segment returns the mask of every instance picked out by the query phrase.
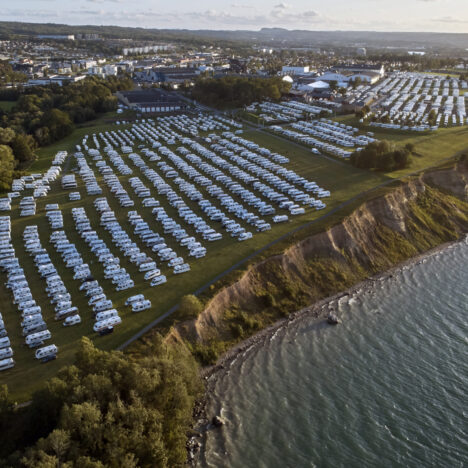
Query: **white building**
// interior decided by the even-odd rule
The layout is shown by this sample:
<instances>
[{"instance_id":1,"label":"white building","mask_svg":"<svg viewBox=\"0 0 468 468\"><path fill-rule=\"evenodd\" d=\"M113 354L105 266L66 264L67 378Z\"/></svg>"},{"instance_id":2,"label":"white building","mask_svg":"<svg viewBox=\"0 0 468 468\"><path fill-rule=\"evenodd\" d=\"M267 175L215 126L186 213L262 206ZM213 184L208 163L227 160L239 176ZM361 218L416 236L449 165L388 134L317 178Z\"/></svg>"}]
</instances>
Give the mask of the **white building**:
<instances>
[{"instance_id":1,"label":"white building","mask_svg":"<svg viewBox=\"0 0 468 468\"><path fill-rule=\"evenodd\" d=\"M284 75L292 75L290 76L298 75L302 75L310 73L310 69L309 66L283 66L282 69L281 74Z\"/></svg>"}]
</instances>

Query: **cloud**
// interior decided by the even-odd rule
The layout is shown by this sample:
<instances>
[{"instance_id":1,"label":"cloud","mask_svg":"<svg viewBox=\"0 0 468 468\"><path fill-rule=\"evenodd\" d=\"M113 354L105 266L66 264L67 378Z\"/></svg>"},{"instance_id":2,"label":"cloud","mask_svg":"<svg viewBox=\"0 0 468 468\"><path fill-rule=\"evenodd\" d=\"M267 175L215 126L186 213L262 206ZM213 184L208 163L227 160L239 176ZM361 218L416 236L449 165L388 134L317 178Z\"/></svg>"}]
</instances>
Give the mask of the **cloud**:
<instances>
[{"instance_id":1,"label":"cloud","mask_svg":"<svg viewBox=\"0 0 468 468\"><path fill-rule=\"evenodd\" d=\"M232 8L238 9L236 8L243 9L255 9L255 6L244 4L238 4L235 3L230 5L231 9Z\"/></svg>"},{"instance_id":2,"label":"cloud","mask_svg":"<svg viewBox=\"0 0 468 468\"><path fill-rule=\"evenodd\" d=\"M282 2L278 4L273 7L275 9L281 9L283 10L291 8L291 5Z\"/></svg>"},{"instance_id":3,"label":"cloud","mask_svg":"<svg viewBox=\"0 0 468 468\"><path fill-rule=\"evenodd\" d=\"M436 22L454 24L463 24L468 23L468 19L464 19L456 18L449 16L444 16L446 17L436 18L435 18L430 21Z\"/></svg>"}]
</instances>

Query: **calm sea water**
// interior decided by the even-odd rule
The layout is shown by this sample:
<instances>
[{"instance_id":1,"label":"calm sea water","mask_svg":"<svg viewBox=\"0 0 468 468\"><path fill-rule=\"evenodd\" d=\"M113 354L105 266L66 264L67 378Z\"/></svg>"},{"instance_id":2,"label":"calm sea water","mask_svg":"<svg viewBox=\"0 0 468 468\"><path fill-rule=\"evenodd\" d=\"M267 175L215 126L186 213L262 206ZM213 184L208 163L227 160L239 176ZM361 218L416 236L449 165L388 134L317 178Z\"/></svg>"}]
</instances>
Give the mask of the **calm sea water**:
<instances>
[{"instance_id":1,"label":"calm sea water","mask_svg":"<svg viewBox=\"0 0 468 468\"><path fill-rule=\"evenodd\" d=\"M241 468L352 467L468 467L468 244L457 244L375 285L372 289L340 301L338 310L343 323L334 327L309 319L276 334L265 347L248 351L247 357L234 362L228 375L219 380L208 406L208 416L220 413L228 422L222 429L210 431L200 466Z\"/></svg>"}]
</instances>

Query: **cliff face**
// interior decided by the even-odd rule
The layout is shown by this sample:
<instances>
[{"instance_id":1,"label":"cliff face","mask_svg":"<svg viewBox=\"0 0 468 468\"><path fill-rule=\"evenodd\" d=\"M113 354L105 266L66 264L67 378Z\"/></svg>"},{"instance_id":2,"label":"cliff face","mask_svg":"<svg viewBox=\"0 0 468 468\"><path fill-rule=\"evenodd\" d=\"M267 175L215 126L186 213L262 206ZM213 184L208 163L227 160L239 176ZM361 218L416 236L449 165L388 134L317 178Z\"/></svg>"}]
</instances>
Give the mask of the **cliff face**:
<instances>
[{"instance_id":1,"label":"cliff face","mask_svg":"<svg viewBox=\"0 0 468 468\"><path fill-rule=\"evenodd\" d=\"M193 343L207 344L213 339L231 342L244 337L249 334L298 308L346 288L368 276L384 270L397 263L439 244L455 239L468 230L468 202L443 193L431 184L436 184L466 199L467 189L467 168L459 166L451 170L435 172L407 183L381 197L368 201L341 222L324 232L311 236L292 246L281 254L269 258L251 267L239 280L218 292L210 301L196 320L179 324L172 337L181 337Z\"/></svg>"}]
</instances>

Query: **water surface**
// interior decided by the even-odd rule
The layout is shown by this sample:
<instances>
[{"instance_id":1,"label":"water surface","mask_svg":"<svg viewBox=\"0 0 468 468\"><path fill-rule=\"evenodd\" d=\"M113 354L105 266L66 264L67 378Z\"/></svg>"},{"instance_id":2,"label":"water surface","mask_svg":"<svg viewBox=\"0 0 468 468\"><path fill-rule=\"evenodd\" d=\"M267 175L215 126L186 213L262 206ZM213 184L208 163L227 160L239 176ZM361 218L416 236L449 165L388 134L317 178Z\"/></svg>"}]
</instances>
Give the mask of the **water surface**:
<instances>
[{"instance_id":1,"label":"water surface","mask_svg":"<svg viewBox=\"0 0 468 468\"><path fill-rule=\"evenodd\" d=\"M221 429L210 431L200 466L241 468L330 467L460 467L468 465L468 352L467 341L468 279L468 244L457 244L376 284L370 291L363 291L337 304L343 323L335 327L310 318L276 334L265 347L248 351L247 358L237 358L228 375L220 379L208 404L208 415L221 413L228 423Z\"/></svg>"}]
</instances>

